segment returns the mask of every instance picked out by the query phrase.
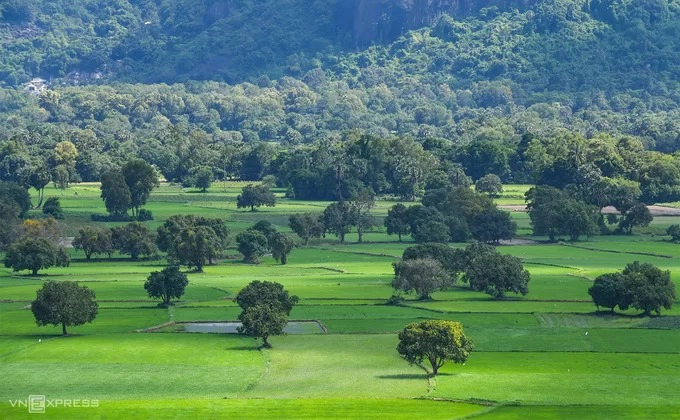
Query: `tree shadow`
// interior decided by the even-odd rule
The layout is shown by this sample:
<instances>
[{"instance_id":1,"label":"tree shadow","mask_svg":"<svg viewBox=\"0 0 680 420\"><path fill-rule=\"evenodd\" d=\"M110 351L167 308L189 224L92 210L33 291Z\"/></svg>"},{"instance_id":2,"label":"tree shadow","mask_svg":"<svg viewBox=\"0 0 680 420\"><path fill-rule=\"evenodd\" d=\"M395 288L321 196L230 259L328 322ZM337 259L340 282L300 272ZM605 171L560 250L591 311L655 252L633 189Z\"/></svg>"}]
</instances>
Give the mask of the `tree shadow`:
<instances>
[{"instance_id":1,"label":"tree shadow","mask_svg":"<svg viewBox=\"0 0 680 420\"><path fill-rule=\"evenodd\" d=\"M386 379L409 380L420 380L427 379L431 376L428 374L423 373L421 374L404 374L384 375L380 375L376 376L376 378L381 379Z\"/></svg>"}]
</instances>

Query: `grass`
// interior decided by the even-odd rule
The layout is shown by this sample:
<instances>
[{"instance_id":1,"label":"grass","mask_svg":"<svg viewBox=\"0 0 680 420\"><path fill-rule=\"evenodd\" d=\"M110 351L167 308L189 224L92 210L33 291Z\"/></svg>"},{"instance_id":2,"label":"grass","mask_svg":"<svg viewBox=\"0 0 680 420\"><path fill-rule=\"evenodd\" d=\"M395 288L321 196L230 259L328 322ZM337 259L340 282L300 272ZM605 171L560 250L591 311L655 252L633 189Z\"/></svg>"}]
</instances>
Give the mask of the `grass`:
<instances>
[{"instance_id":1,"label":"grass","mask_svg":"<svg viewBox=\"0 0 680 420\"><path fill-rule=\"evenodd\" d=\"M434 301L419 301L407 294L404 306L384 305L391 294L392 264L412 242L407 237L402 244L378 227L365 236L366 243L356 245L356 234L349 234L345 245L330 236L293 251L285 267L265 256L260 265L247 265L236 259L226 259L200 273L188 273L190 282L185 295L169 308L158 308L142 287L149 273L165 266L164 260L134 262L120 257L86 262L79 253L69 268L51 268L34 277L0 268L0 410L3 418L26 418L26 409L11 408L8 401L42 393L49 398L97 398L101 407L89 409L48 408L47 417L167 418L206 417L272 418L544 418L674 418L680 410L680 335L678 331L678 305L660 317L644 318L631 310L621 314L596 313L587 291L596 275L621 269L636 259L670 270L677 286L680 273L679 246L651 233L601 237L574 242L499 247L499 251L520 257L531 274L530 294L497 301L464 285L433 294ZM292 320L319 320L329 333L299 334L270 338L274 348L257 352L257 340L236 335L183 333L175 326L156 332L136 332L171 322L235 320L241 309L232 301L236 293L251 280L277 281L301 299L290 314ZM264 217L285 232L288 214L299 212L321 212L327 203L281 199L276 207L252 212L235 208L235 198L243 184L216 185L204 194L165 184L153 193L147 206L157 219L148 223L153 229L171 215L182 212L226 219L232 235ZM396 353L397 333L408 323L426 319L460 320L477 347L465 365L446 364L440 376L432 380L419 366L410 366ZM28 306L45 280L75 280L95 290L101 309L93 323L68 329L74 335L61 338L59 327L37 327ZM66 214L65 231L71 235L89 222L90 213L105 213L96 184L81 184L62 192L48 190L46 196L59 195ZM498 203L519 205L528 186L507 186ZM522 236L530 237L529 219L525 213L512 213ZM385 215L392 202L378 201L372 213L377 218ZM678 218L665 218L656 225L677 223Z\"/></svg>"}]
</instances>

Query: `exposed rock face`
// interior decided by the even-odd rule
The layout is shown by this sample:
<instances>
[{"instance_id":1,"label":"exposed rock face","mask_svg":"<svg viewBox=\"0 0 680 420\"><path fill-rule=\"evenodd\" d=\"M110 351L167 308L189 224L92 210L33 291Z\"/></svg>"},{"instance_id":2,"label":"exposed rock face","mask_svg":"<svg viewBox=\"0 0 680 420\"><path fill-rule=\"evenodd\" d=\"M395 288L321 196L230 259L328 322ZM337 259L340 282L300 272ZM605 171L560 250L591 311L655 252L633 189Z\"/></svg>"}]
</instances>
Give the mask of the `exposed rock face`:
<instances>
[{"instance_id":1,"label":"exposed rock face","mask_svg":"<svg viewBox=\"0 0 680 420\"><path fill-rule=\"evenodd\" d=\"M361 47L376 43L383 43L392 41L409 30L433 24L445 13L455 17L464 17L476 14L483 8L490 7L496 7L502 11L514 9L525 10L539 0L337 0L338 15L338 22L343 29L351 32L357 46Z\"/></svg>"}]
</instances>

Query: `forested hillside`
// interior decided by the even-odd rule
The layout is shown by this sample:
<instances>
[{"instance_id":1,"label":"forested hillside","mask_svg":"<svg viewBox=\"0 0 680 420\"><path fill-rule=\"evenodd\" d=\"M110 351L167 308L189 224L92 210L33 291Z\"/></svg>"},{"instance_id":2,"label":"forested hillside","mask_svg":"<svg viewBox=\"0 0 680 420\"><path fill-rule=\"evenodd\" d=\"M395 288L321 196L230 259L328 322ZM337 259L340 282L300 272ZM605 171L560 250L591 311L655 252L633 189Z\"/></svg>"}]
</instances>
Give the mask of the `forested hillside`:
<instances>
[{"instance_id":1,"label":"forested hillside","mask_svg":"<svg viewBox=\"0 0 680 420\"><path fill-rule=\"evenodd\" d=\"M425 7L424 3L381 0L339 2L334 0L196 1L37 2L6 0L2 9L1 78L7 87L0 89L0 170L3 178L21 177L42 161L53 169L61 164L54 147L68 141L79 151L70 179L98 180L102 173L138 155L158 167L167 179L182 180L194 165L210 165L216 173L253 179L281 172L283 151L324 149L352 156L342 144L357 134L347 134L350 129L390 142L410 136L406 147L422 149L443 172L458 164L475 179L492 172L506 181L535 182L562 152L557 147L535 168L523 164L533 143L552 144L567 138L578 144L605 136L598 153L616 155L629 146L674 153L680 146L680 0L525 1L441 1ZM49 77L47 89L29 92L22 82L37 76ZM244 156L255 156L257 170L241 170ZM652 157L630 168L633 180L641 181L635 171L657 159ZM374 185L376 191L395 192L394 188ZM278 183L292 187L283 175Z\"/></svg>"}]
</instances>

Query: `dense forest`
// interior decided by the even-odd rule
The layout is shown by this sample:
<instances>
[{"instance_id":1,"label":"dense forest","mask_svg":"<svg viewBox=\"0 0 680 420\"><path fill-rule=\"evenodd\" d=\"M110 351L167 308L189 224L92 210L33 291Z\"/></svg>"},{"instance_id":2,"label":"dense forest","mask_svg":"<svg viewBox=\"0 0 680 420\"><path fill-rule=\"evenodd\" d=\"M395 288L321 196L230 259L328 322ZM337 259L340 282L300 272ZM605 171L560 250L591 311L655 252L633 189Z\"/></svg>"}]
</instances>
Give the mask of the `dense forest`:
<instances>
[{"instance_id":1,"label":"dense forest","mask_svg":"<svg viewBox=\"0 0 680 420\"><path fill-rule=\"evenodd\" d=\"M209 166L215 176L255 180L274 174L279 185L301 198L309 191L325 191L329 200L351 195L359 183L379 192L406 197L421 196L432 174L471 176L473 181L492 173L506 182L543 182L560 188L587 179L625 179L641 184L645 201L677 199L674 183L680 179L680 165L675 157L654 152L675 153L680 147L680 42L680 0L654 0L443 2L425 7L396 1L272 0L84 2L5 0L1 7L0 47L0 179L28 185L49 179L63 186L81 180L93 181L136 156L150 163L168 180L184 182L201 166ZM656 182L669 188L645 192L645 184L656 189ZM28 83L34 77L45 77L45 82Z\"/></svg>"}]
</instances>

